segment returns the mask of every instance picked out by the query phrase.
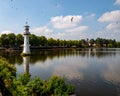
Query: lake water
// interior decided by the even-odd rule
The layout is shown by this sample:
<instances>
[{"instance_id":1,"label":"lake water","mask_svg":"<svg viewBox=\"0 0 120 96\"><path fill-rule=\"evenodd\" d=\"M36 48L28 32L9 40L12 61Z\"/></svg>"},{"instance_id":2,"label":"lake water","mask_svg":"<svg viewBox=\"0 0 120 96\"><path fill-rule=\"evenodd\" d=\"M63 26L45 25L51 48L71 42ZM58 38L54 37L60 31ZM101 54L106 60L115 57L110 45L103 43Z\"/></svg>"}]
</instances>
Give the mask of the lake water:
<instances>
[{"instance_id":1,"label":"lake water","mask_svg":"<svg viewBox=\"0 0 120 96\"><path fill-rule=\"evenodd\" d=\"M64 77L66 82L75 86L75 90L76 96L120 96L120 49L116 49L112 48L113 49L82 49L56 50L42 50L32 51L33 56L22 58L19 54L20 52L9 53L5 52L0 52L0 56L1 55L6 58L7 58L8 62L12 63L16 66L17 70L17 75L24 72L30 73L32 77L38 76L42 79L48 80L52 75L56 75Z\"/></svg>"}]
</instances>

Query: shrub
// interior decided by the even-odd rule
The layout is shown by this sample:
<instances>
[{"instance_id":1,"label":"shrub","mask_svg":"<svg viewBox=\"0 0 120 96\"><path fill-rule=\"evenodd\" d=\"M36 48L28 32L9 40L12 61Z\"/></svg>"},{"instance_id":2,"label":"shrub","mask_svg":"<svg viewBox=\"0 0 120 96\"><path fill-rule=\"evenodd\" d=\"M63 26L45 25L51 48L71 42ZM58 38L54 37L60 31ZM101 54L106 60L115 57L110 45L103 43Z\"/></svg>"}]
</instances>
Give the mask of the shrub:
<instances>
[{"instance_id":1,"label":"shrub","mask_svg":"<svg viewBox=\"0 0 120 96\"><path fill-rule=\"evenodd\" d=\"M50 90L50 92L54 92L52 93L56 95L54 96L58 95L56 96L64 96L62 95L67 96L68 94L72 94L74 91L74 87L70 85L65 84L64 79L60 77L56 76L52 76L49 81L48 86L48 87Z\"/></svg>"},{"instance_id":2,"label":"shrub","mask_svg":"<svg viewBox=\"0 0 120 96\"><path fill-rule=\"evenodd\" d=\"M9 90L11 87L11 85L13 81L13 79L16 75L16 70L13 64L9 64L6 60L5 58L1 57L0 58L0 89L3 95L4 96L5 96L7 95L5 94L9 94L6 96L8 96L12 96Z\"/></svg>"},{"instance_id":3,"label":"shrub","mask_svg":"<svg viewBox=\"0 0 120 96\"><path fill-rule=\"evenodd\" d=\"M39 79L41 78L36 77L32 79L30 79L30 75L29 74L27 78L27 74L23 74L19 76L18 79L19 80L14 81L14 85L17 87L15 87L16 91L16 95L18 96L22 95L23 96L52 96L50 95L59 96L67 96L72 93L74 92L74 87L70 85L65 84L64 79L61 78L57 76L52 76L49 81L44 81ZM24 80L20 78L25 78L25 80ZM14 93L15 95L15 92Z\"/></svg>"},{"instance_id":4,"label":"shrub","mask_svg":"<svg viewBox=\"0 0 120 96\"><path fill-rule=\"evenodd\" d=\"M41 78L36 77L32 79L30 78L30 74L21 74L18 76L18 80L16 77L16 70L14 66L14 65L8 63L5 58L0 57L0 92L2 92L3 96L53 96L51 95L58 96L67 96L72 93L74 92L74 87L70 85L66 84L65 83L63 78L56 76L52 76L49 81L45 81L40 79Z\"/></svg>"}]
</instances>

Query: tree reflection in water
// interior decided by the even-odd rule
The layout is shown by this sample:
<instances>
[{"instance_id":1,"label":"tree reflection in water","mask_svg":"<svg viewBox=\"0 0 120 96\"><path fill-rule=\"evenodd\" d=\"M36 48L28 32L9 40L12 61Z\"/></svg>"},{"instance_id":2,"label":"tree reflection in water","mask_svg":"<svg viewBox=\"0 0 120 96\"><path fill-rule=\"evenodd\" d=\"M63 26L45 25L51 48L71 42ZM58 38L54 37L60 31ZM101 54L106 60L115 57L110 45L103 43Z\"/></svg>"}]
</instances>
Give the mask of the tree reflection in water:
<instances>
[{"instance_id":1,"label":"tree reflection in water","mask_svg":"<svg viewBox=\"0 0 120 96\"><path fill-rule=\"evenodd\" d=\"M52 59L51 60L56 57L58 58L62 57L71 56L76 56L87 57L91 57L104 58L106 56L115 56L116 54L116 50L114 49L98 49L94 48L96 49L90 48L86 48L88 49L64 49L56 50L58 49L50 50L34 50L31 52L32 54L30 62L31 64L35 64L35 62L41 61L39 62L44 62L48 59ZM23 60L21 56L20 55L21 52L19 51L5 52L7 51L0 51L0 56L2 56L6 58L7 58L8 62L13 64L17 64L16 63L20 65L23 63ZM119 51L120 53L120 50L118 50Z\"/></svg>"}]
</instances>

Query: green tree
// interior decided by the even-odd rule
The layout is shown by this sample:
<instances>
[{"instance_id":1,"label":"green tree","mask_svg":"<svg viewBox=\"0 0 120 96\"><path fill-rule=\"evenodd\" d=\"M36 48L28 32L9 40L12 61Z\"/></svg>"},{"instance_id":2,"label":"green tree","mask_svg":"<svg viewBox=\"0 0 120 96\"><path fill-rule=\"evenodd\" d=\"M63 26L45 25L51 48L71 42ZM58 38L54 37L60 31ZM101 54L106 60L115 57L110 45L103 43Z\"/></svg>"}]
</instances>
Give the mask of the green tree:
<instances>
[{"instance_id":1,"label":"green tree","mask_svg":"<svg viewBox=\"0 0 120 96\"><path fill-rule=\"evenodd\" d=\"M33 34L30 34L30 38L29 36L30 39L29 40L31 45L34 46L39 45L39 41L38 43L39 40L37 36Z\"/></svg>"},{"instance_id":2,"label":"green tree","mask_svg":"<svg viewBox=\"0 0 120 96\"><path fill-rule=\"evenodd\" d=\"M117 42L117 48L120 48L120 42Z\"/></svg>"},{"instance_id":3,"label":"green tree","mask_svg":"<svg viewBox=\"0 0 120 96\"><path fill-rule=\"evenodd\" d=\"M81 47L81 41L79 40L74 40L74 45L72 46Z\"/></svg>"},{"instance_id":4,"label":"green tree","mask_svg":"<svg viewBox=\"0 0 120 96\"><path fill-rule=\"evenodd\" d=\"M111 48L114 46L112 44L108 44L108 47Z\"/></svg>"},{"instance_id":5,"label":"green tree","mask_svg":"<svg viewBox=\"0 0 120 96\"><path fill-rule=\"evenodd\" d=\"M96 43L98 47L102 47L103 46L103 42L101 38L97 38L96 41Z\"/></svg>"},{"instance_id":6,"label":"green tree","mask_svg":"<svg viewBox=\"0 0 120 96\"><path fill-rule=\"evenodd\" d=\"M82 47L88 47L88 42L84 39L81 40Z\"/></svg>"},{"instance_id":7,"label":"green tree","mask_svg":"<svg viewBox=\"0 0 120 96\"><path fill-rule=\"evenodd\" d=\"M57 42L55 39L51 38L49 38L48 41L48 45L51 46L56 46Z\"/></svg>"},{"instance_id":8,"label":"green tree","mask_svg":"<svg viewBox=\"0 0 120 96\"><path fill-rule=\"evenodd\" d=\"M39 46L40 45L44 46L47 45L47 38L44 36L39 36L38 38L39 42Z\"/></svg>"},{"instance_id":9,"label":"green tree","mask_svg":"<svg viewBox=\"0 0 120 96\"><path fill-rule=\"evenodd\" d=\"M113 38L112 44L115 49L117 46L116 40L114 39Z\"/></svg>"},{"instance_id":10,"label":"green tree","mask_svg":"<svg viewBox=\"0 0 120 96\"><path fill-rule=\"evenodd\" d=\"M58 46L62 46L60 44L60 39L57 39L56 41L56 45Z\"/></svg>"},{"instance_id":11,"label":"green tree","mask_svg":"<svg viewBox=\"0 0 120 96\"><path fill-rule=\"evenodd\" d=\"M9 42L8 35L6 34L2 34L0 38L0 42L1 46L5 47L8 46Z\"/></svg>"},{"instance_id":12,"label":"green tree","mask_svg":"<svg viewBox=\"0 0 120 96\"><path fill-rule=\"evenodd\" d=\"M59 40L59 46L67 46L67 41L65 40ZM57 42L58 42L58 41L57 40Z\"/></svg>"},{"instance_id":13,"label":"green tree","mask_svg":"<svg viewBox=\"0 0 120 96\"><path fill-rule=\"evenodd\" d=\"M91 48L93 44L96 43L94 39L90 39L90 42L91 46L90 44Z\"/></svg>"},{"instance_id":14,"label":"green tree","mask_svg":"<svg viewBox=\"0 0 120 96\"><path fill-rule=\"evenodd\" d=\"M23 35L19 34L17 34L16 39L16 44L19 46L23 44L24 43L24 39Z\"/></svg>"},{"instance_id":15,"label":"green tree","mask_svg":"<svg viewBox=\"0 0 120 96\"><path fill-rule=\"evenodd\" d=\"M14 33L10 33L9 35L8 33L8 37L7 35L9 42L9 46L11 47L15 45L16 39L16 35Z\"/></svg>"}]
</instances>

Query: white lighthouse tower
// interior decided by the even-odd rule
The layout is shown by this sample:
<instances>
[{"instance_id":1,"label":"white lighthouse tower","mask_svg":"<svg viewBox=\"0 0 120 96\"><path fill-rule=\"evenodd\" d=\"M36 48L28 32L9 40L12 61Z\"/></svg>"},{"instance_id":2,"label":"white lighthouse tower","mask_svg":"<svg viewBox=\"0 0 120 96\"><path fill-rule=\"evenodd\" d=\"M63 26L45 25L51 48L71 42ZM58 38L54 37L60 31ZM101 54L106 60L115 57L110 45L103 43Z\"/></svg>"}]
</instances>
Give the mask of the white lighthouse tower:
<instances>
[{"instance_id":1,"label":"white lighthouse tower","mask_svg":"<svg viewBox=\"0 0 120 96\"><path fill-rule=\"evenodd\" d=\"M30 35L28 23L26 21L26 25L24 27L24 34L23 32L24 38L24 42L23 51L22 55L25 56L30 55L30 49L29 45L30 47L29 42L29 35Z\"/></svg>"}]
</instances>

